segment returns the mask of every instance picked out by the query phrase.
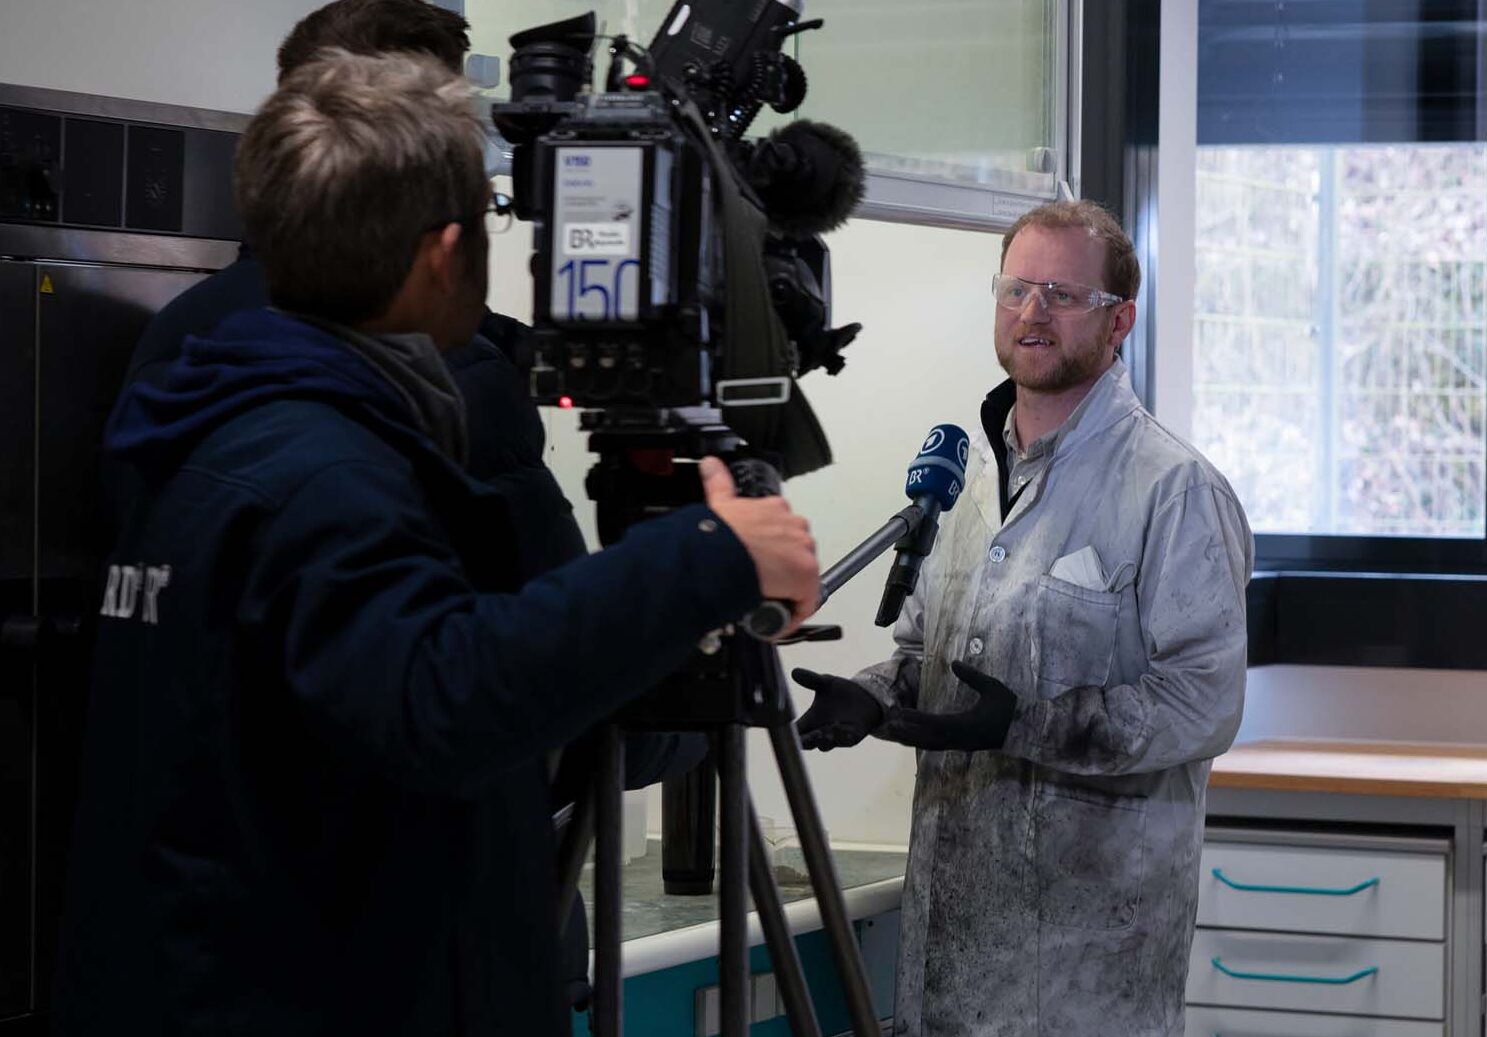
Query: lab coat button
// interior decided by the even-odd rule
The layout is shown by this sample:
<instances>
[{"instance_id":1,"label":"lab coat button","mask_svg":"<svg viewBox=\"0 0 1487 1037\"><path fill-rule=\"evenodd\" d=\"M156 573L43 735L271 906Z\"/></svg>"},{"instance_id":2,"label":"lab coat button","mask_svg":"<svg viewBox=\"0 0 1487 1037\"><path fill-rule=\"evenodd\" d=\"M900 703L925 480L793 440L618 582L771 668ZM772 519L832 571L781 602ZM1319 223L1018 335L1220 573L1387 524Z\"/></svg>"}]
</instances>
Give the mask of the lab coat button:
<instances>
[{"instance_id":1,"label":"lab coat button","mask_svg":"<svg viewBox=\"0 0 1487 1037\"><path fill-rule=\"evenodd\" d=\"M989 555L990 561L996 564L1003 562L1007 554L1006 550L1002 546L998 545L991 548Z\"/></svg>"},{"instance_id":2,"label":"lab coat button","mask_svg":"<svg viewBox=\"0 0 1487 1037\"><path fill-rule=\"evenodd\" d=\"M984 650L984 643L982 639L978 637L973 637L969 643L969 652L973 655L978 655Z\"/></svg>"}]
</instances>

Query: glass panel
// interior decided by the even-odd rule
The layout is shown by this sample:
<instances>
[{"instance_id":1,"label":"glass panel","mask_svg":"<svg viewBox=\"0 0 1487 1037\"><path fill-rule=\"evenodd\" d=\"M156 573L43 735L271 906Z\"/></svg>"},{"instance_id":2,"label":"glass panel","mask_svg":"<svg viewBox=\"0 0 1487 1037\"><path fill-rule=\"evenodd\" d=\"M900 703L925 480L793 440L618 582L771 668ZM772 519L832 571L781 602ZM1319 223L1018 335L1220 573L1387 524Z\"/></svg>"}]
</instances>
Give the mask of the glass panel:
<instances>
[{"instance_id":1,"label":"glass panel","mask_svg":"<svg viewBox=\"0 0 1487 1037\"><path fill-rule=\"evenodd\" d=\"M1194 431L1198 446L1231 478L1257 532L1480 538L1487 534L1487 190L1487 146L1479 144L1336 147L1199 147Z\"/></svg>"},{"instance_id":2,"label":"glass panel","mask_svg":"<svg viewBox=\"0 0 1487 1037\"><path fill-rule=\"evenodd\" d=\"M805 16L826 18L825 28L802 37L800 58L812 85L802 115L838 124L853 133L878 169L980 183L999 182L999 172L1033 172L1037 148L1056 148L1057 61L1055 0L939 0L910 4L880 0L809 0Z\"/></svg>"},{"instance_id":3,"label":"glass panel","mask_svg":"<svg viewBox=\"0 0 1487 1037\"><path fill-rule=\"evenodd\" d=\"M1052 193L1052 173L1028 174L1050 168L1040 149L1058 146L1058 0L939 0L910 4L877 0L805 0L803 19L825 18L825 28L798 36L792 45L808 76L809 93L800 115L837 124L855 135L876 170L916 174L971 183L1007 183L1007 173ZM647 44L672 7L670 0L520 0L466 0L475 49L509 59L506 37L524 28L596 10L607 33L624 33ZM761 134L783 120L766 110L751 130Z\"/></svg>"},{"instance_id":4,"label":"glass panel","mask_svg":"<svg viewBox=\"0 0 1487 1037\"><path fill-rule=\"evenodd\" d=\"M1291 4L1200 0L1198 34L1194 435L1199 445L1232 479L1257 532L1480 539L1487 529L1487 146L1482 145L1479 0L1316 0Z\"/></svg>"},{"instance_id":5,"label":"glass panel","mask_svg":"<svg viewBox=\"0 0 1487 1037\"><path fill-rule=\"evenodd\" d=\"M1479 0L1298 0L1289 3L1248 0L1201 0L1199 11L1198 144L1373 143L1474 140L1479 134Z\"/></svg>"}]
</instances>

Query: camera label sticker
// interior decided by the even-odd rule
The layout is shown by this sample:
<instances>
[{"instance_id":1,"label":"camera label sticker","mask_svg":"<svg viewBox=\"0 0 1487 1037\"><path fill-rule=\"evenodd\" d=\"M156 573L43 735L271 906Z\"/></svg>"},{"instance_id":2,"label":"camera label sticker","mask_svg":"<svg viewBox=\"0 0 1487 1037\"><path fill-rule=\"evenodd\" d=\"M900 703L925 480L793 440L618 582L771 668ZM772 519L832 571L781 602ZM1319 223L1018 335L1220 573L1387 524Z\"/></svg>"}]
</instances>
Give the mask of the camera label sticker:
<instances>
[{"instance_id":1,"label":"camera label sticker","mask_svg":"<svg viewBox=\"0 0 1487 1037\"><path fill-rule=\"evenodd\" d=\"M644 161L643 147L606 145L555 148L551 261L551 319L563 323L603 323L635 321L640 315L640 264Z\"/></svg>"},{"instance_id":2,"label":"camera label sticker","mask_svg":"<svg viewBox=\"0 0 1487 1037\"><path fill-rule=\"evenodd\" d=\"M625 221L605 223L569 223L562 228L562 243L564 253L570 255L610 256L632 256L631 241L631 225Z\"/></svg>"}]
</instances>

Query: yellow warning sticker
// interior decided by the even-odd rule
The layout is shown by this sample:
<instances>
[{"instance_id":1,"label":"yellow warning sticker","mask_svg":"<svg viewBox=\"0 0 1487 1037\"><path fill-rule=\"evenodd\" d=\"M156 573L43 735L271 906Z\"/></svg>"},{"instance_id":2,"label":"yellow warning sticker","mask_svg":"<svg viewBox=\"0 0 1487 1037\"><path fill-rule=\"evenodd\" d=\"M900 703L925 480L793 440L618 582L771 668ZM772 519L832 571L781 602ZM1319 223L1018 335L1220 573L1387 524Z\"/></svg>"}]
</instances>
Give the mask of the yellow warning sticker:
<instances>
[{"instance_id":1,"label":"yellow warning sticker","mask_svg":"<svg viewBox=\"0 0 1487 1037\"><path fill-rule=\"evenodd\" d=\"M45 294L55 294L53 284L49 275L43 275L40 287L40 293Z\"/></svg>"}]
</instances>

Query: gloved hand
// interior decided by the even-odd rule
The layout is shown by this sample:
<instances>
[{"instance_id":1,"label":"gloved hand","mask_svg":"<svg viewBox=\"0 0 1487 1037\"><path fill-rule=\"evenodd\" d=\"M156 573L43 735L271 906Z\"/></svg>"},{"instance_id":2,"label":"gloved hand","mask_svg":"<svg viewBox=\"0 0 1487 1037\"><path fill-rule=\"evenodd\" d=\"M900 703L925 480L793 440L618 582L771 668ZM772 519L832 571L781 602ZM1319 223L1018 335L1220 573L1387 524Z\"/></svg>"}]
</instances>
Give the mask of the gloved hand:
<instances>
[{"instance_id":1,"label":"gloved hand","mask_svg":"<svg viewBox=\"0 0 1487 1037\"><path fill-rule=\"evenodd\" d=\"M854 681L797 667L792 672L792 677L798 684L816 692L811 706L797 722L803 748L828 751L833 748L855 746L884 721L885 711L883 705L865 688Z\"/></svg>"},{"instance_id":2,"label":"gloved hand","mask_svg":"<svg viewBox=\"0 0 1487 1037\"><path fill-rule=\"evenodd\" d=\"M1018 709L1017 696L1002 683L960 661L952 662L952 670L958 678L978 694L977 704L960 713L933 714L907 708L891 709L886 721L874 732L878 737L923 750L946 750L975 751L1000 749L1005 743L1008 731Z\"/></svg>"}]
</instances>

